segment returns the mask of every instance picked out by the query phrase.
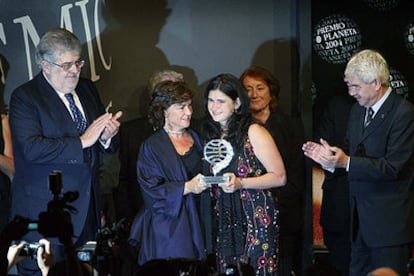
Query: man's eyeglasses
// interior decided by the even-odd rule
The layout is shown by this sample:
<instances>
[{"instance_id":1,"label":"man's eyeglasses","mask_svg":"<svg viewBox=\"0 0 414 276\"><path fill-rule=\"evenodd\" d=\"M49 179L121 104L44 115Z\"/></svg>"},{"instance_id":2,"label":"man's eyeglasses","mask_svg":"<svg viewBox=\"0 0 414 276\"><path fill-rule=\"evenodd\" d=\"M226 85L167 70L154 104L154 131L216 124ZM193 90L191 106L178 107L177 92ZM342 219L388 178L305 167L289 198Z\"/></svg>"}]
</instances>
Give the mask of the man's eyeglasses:
<instances>
[{"instance_id":1,"label":"man's eyeglasses","mask_svg":"<svg viewBox=\"0 0 414 276\"><path fill-rule=\"evenodd\" d=\"M357 92L360 91L361 87L360 85L352 84L348 85L347 86L349 90L353 90Z\"/></svg>"},{"instance_id":2,"label":"man's eyeglasses","mask_svg":"<svg viewBox=\"0 0 414 276\"><path fill-rule=\"evenodd\" d=\"M362 86L357 84L352 84L347 81L345 81L345 83L347 86L348 90L352 90L356 92L359 92L361 90ZM377 79L374 79L374 80L368 83L363 82L362 84L363 86L367 86L371 84L373 84L377 82Z\"/></svg>"},{"instance_id":3,"label":"man's eyeglasses","mask_svg":"<svg viewBox=\"0 0 414 276\"><path fill-rule=\"evenodd\" d=\"M63 71L69 71L72 67L74 64L77 68L78 69L82 68L84 66L85 62L84 60L79 60L72 62L67 62L60 64L55 63L47 60L44 61L47 61L49 63L59 67L62 68Z\"/></svg>"}]
</instances>

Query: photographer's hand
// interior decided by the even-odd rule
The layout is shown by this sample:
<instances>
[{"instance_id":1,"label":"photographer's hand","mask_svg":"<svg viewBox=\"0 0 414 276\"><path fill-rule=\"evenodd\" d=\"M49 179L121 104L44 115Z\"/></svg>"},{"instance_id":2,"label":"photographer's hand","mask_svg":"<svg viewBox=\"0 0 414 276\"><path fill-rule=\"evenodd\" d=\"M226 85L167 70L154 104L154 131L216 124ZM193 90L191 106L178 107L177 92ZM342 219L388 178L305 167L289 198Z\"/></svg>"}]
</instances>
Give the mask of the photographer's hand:
<instances>
[{"instance_id":1,"label":"photographer's hand","mask_svg":"<svg viewBox=\"0 0 414 276\"><path fill-rule=\"evenodd\" d=\"M23 243L12 245L10 246L7 253L8 267L7 271L8 270L9 270L17 263L27 257L25 256L19 256L19 255L25 244L22 242Z\"/></svg>"},{"instance_id":2,"label":"photographer's hand","mask_svg":"<svg viewBox=\"0 0 414 276\"><path fill-rule=\"evenodd\" d=\"M6 275L9 268L13 266L12 262L17 262L21 259L16 258L18 254L14 256L15 252L15 248L9 244L14 240L20 240L24 234L28 233L27 227L29 220L20 216L16 216L13 220L6 225L0 233L0 275ZM20 248L19 252L22 250Z\"/></svg>"},{"instance_id":3,"label":"photographer's hand","mask_svg":"<svg viewBox=\"0 0 414 276\"><path fill-rule=\"evenodd\" d=\"M54 264L55 263L54 258L54 253L52 249L49 241L45 239L41 239L40 241L39 239L39 243L44 245L44 247L42 246L39 247L37 253L37 263L41 271L43 276L47 276L50 269Z\"/></svg>"}]
</instances>

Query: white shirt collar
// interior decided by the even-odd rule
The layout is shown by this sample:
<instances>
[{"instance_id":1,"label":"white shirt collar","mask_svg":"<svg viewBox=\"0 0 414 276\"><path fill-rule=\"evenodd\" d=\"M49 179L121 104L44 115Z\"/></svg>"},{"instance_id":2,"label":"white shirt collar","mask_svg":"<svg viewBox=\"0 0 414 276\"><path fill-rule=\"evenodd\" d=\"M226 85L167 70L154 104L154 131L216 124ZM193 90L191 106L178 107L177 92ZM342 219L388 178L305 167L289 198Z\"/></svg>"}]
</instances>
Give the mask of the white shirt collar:
<instances>
[{"instance_id":1,"label":"white shirt collar","mask_svg":"<svg viewBox=\"0 0 414 276\"><path fill-rule=\"evenodd\" d=\"M373 109L374 113L373 117L375 117L375 116L377 112L381 107L390 94L393 88L389 87L383 96L373 105L370 107Z\"/></svg>"}]
</instances>

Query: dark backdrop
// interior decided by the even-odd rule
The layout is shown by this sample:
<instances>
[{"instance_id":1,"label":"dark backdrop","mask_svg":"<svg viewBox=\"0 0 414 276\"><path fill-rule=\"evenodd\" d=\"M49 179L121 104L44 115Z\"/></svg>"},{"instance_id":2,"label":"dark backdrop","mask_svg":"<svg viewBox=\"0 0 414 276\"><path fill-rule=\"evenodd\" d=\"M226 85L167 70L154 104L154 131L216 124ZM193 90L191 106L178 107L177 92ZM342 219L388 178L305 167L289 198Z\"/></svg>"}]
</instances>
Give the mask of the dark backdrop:
<instances>
[{"instance_id":1,"label":"dark backdrop","mask_svg":"<svg viewBox=\"0 0 414 276\"><path fill-rule=\"evenodd\" d=\"M368 48L378 50L388 61L393 79L391 84L397 93L412 99L414 91L414 37L414 1L410 0L351 0L340 2L334 1L312 0L312 76L314 92L313 121L316 128L321 109L333 95L347 93L346 87L343 81L343 74L346 63L351 55L357 51Z\"/></svg>"},{"instance_id":2,"label":"dark backdrop","mask_svg":"<svg viewBox=\"0 0 414 276\"><path fill-rule=\"evenodd\" d=\"M360 50L368 48L378 50L387 60L391 70L391 84L395 92L412 101L414 90L414 1L410 0L362 0L334 1L312 0L312 80L313 128L317 128L322 110L333 95L347 94L346 86L343 81L343 73L347 62L352 54ZM318 205L320 201L320 185L323 180L322 175L318 170L314 170L314 214L318 214ZM313 242L317 244L321 242L320 232L318 228L319 218L314 218L314 228L315 236Z\"/></svg>"}]
</instances>

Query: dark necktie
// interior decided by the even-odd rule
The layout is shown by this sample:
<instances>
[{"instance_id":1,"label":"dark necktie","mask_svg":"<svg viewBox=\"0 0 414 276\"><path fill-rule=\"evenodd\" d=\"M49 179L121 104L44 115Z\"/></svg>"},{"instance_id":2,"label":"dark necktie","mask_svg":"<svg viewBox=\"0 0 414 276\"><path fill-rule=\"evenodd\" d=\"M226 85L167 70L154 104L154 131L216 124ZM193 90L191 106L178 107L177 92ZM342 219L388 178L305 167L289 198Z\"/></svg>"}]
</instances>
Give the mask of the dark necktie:
<instances>
[{"instance_id":1,"label":"dark necktie","mask_svg":"<svg viewBox=\"0 0 414 276\"><path fill-rule=\"evenodd\" d=\"M374 112L372 108L371 107L367 109L366 110L366 114L364 126L366 127L370 124L373 119Z\"/></svg>"},{"instance_id":2,"label":"dark necktie","mask_svg":"<svg viewBox=\"0 0 414 276\"><path fill-rule=\"evenodd\" d=\"M65 96L69 103L70 109L72 113L74 121L78 130L80 134L83 134L86 129L87 123L83 115L76 105L74 101L73 96L71 93L65 93Z\"/></svg>"}]
</instances>

